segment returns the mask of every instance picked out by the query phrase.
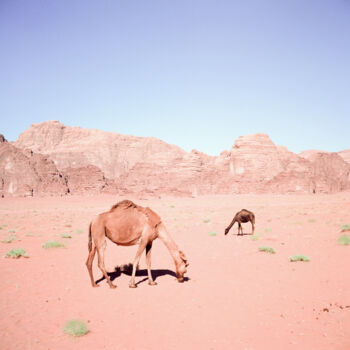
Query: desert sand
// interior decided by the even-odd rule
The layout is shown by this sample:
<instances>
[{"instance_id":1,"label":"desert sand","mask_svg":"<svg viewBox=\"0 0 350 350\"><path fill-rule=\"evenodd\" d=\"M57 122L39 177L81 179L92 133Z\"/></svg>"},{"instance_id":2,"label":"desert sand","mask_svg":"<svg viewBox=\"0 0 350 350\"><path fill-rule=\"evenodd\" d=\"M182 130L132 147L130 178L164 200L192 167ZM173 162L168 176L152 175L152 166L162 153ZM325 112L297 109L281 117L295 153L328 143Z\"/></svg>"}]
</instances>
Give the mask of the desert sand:
<instances>
[{"instance_id":1,"label":"desert sand","mask_svg":"<svg viewBox=\"0 0 350 350\"><path fill-rule=\"evenodd\" d=\"M337 244L342 225L350 224L350 193L344 192L334 194L296 195L218 195L183 198L138 199L114 195L18 198L4 198L0 200L0 235L3 242L13 235L17 235L11 243L0 242L1 266L1 335L0 346L1 350L110 349L122 350L143 349L294 349L341 350L350 349L350 273L350 247ZM105 280L99 282L100 288L91 287L85 263L88 252L88 225L93 216L107 210L115 203L126 198L130 199L143 206L148 206L159 214L176 242L185 253L190 263L185 283L178 283L175 278L173 261L160 240L154 242L152 254L152 271L158 286L148 286L144 255L141 259L137 278L138 288L132 290L128 286L130 276L115 269L119 265L131 263L138 246L119 247L108 241L105 258L106 266L118 288L110 289ZM237 236L237 223L226 237L224 231L235 213L243 208L253 211L256 217L255 241L250 234ZM88 326L90 332L81 337L71 337L63 332L64 323L72 319L82 319ZM8 259L2 257L9 251L15 248L24 248L30 258ZM65 248L42 249L42 245L51 239L65 244ZM310 262L289 262L289 256L303 254L310 258ZM276 253L272 254L259 251L260 246L272 247ZM102 275L94 260L94 276L100 280ZM243 223L244 233L251 233L251 226ZM61 234L70 234L73 238L62 238Z\"/></svg>"}]
</instances>

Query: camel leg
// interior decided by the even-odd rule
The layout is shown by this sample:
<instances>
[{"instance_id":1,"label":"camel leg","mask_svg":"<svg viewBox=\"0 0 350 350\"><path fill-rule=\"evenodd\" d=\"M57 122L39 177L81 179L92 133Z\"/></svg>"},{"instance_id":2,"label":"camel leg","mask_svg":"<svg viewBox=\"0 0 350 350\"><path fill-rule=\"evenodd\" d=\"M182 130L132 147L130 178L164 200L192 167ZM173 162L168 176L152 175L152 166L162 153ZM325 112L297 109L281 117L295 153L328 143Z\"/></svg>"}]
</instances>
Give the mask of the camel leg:
<instances>
[{"instance_id":1,"label":"camel leg","mask_svg":"<svg viewBox=\"0 0 350 350\"><path fill-rule=\"evenodd\" d=\"M104 261L104 253L106 246L106 242L105 239L97 249L98 259L98 266L102 272L110 288L116 288L116 285L113 284L110 279L105 268Z\"/></svg>"},{"instance_id":2,"label":"camel leg","mask_svg":"<svg viewBox=\"0 0 350 350\"><path fill-rule=\"evenodd\" d=\"M152 242L151 242L146 245L146 260L148 276L148 284L151 285L157 285L157 283L153 281L151 270L151 258Z\"/></svg>"},{"instance_id":3,"label":"camel leg","mask_svg":"<svg viewBox=\"0 0 350 350\"><path fill-rule=\"evenodd\" d=\"M238 228L238 235L240 235L242 233L243 234L242 226L240 222L237 224L239 225Z\"/></svg>"},{"instance_id":4,"label":"camel leg","mask_svg":"<svg viewBox=\"0 0 350 350\"><path fill-rule=\"evenodd\" d=\"M137 287L135 283L135 281L136 269L139 263L140 259L141 256L146 247L147 243L141 240L140 244L133 262L133 266L132 275L129 285L130 288L135 288Z\"/></svg>"},{"instance_id":5,"label":"camel leg","mask_svg":"<svg viewBox=\"0 0 350 350\"><path fill-rule=\"evenodd\" d=\"M91 281L92 287L99 287L99 285L95 283L93 276L92 267L92 266L96 251L96 247L97 246L93 245L91 250L89 252L88 258L86 262L86 264L89 274Z\"/></svg>"},{"instance_id":6,"label":"camel leg","mask_svg":"<svg viewBox=\"0 0 350 350\"><path fill-rule=\"evenodd\" d=\"M254 233L255 227L253 222L251 222L252 224L252 235L254 235Z\"/></svg>"}]
</instances>

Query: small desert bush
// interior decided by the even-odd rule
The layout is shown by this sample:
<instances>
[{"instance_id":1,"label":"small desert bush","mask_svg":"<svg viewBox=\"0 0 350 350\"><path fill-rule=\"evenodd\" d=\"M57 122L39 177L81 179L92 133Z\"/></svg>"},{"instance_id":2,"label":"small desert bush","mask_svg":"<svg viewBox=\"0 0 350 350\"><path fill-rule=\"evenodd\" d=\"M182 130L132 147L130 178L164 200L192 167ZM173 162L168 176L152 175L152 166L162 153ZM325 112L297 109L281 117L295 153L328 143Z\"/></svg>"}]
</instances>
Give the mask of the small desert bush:
<instances>
[{"instance_id":1,"label":"small desert bush","mask_svg":"<svg viewBox=\"0 0 350 350\"><path fill-rule=\"evenodd\" d=\"M343 225L341 226L341 230L347 231L345 230L350 230L350 225L348 224Z\"/></svg>"},{"instance_id":2,"label":"small desert bush","mask_svg":"<svg viewBox=\"0 0 350 350\"><path fill-rule=\"evenodd\" d=\"M309 219L308 221L309 223L313 223L317 220L313 219Z\"/></svg>"},{"instance_id":3,"label":"small desert bush","mask_svg":"<svg viewBox=\"0 0 350 350\"><path fill-rule=\"evenodd\" d=\"M28 257L25 250L21 248L17 248L17 249L10 250L6 255L5 257L9 258L13 258Z\"/></svg>"},{"instance_id":4,"label":"small desert bush","mask_svg":"<svg viewBox=\"0 0 350 350\"><path fill-rule=\"evenodd\" d=\"M82 336L88 333L88 329L86 325L83 321L79 320L71 320L67 322L64 327L64 332L69 335L76 337Z\"/></svg>"},{"instance_id":5,"label":"small desert bush","mask_svg":"<svg viewBox=\"0 0 350 350\"><path fill-rule=\"evenodd\" d=\"M34 233L33 232L29 232L25 235L28 237L33 237L34 235Z\"/></svg>"},{"instance_id":6,"label":"small desert bush","mask_svg":"<svg viewBox=\"0 0 350 350\"><path fill-rule=\"evenodd\" d=\"M302 255L294 255L295 256L292 256L288 259L292 262L303 261L307 262L310 261L309 257Z\"/></svg>"},{"instance_id":7,"label":"small desert bush","mask_svg":"<svg viewBox=\"0 0 350 350\"><path fill-rule=\"evenodd\" d=\"M12 234L10 235L9 235L7 239L0 241L3 243L11 243L16 240L18 240L18 239L17 235L13 234Z\"/></svg>"},{"instance_id":8,"label":"small desert bush","mask_svg":"<svg viewBox=\"0 0 350 350\"><path fill-rule=\"evenodd\" d=\"M259 247L259 251L266 252L273 254L275 254L275 250L273 248L265 246L261 246L263 247Z\"/></svg>"},{"instance_id":9,"label":"small desert bush","mask_svg":"<svg viewBox=\"0 0 350 350\"><path fill-rule=\"evenodd\" d=\"M204 219L203 222L205 223L209 223L210 221L210 219Z\"/></svg>"},{"instance_id":10,"label":"small desert bush","mask_svg":"<svg viewBox=\"0 0 350 350\"><path fill-rule=\"evenodd\" d=\"M338 239L338 243L341 245L350 245L350 236L345 234L341 236Z\"/></svg>"},{"instance_id":11,"label":"small desert bush","mask_svg":"<svg viewBox=\"0 0 350 350\"><path fill-rule=\"evenodd\" d=\"M265 232L271 232L273 230L270 228L265 228Z\"/></svg>"},{"instance_id":12,"label":"small desert bush","mask_svg":"<svg viewBox=\"0 0 350 350\"><path fill-rule=\"evenodd\" d=\"M17 231L13 229L9 229L8 232L11 233L15 233Z\"/></svg>"},{"instance_id":13,"label":"small desert bush","mask_svg":"<svg viewBox=\"0 0 350 350\"><path fill-rule=\"evenodd\" d=\"M215 236L218 234L215 232L211 232L210 231L209 236Z\"/></svg>"},{"instance_id":14,"label":"small desert bush","mask_svg":"<svg viewBox=\"0 0 350 350\"><path fill-rule=\"evenodd\" d=\"M65 246L63 243L55 241L49 241L45 243L41 246L45 249L49 249L54 248L66 247Z\"/></svg>"},{"instance_id":15,"label":"small desert bush","mask_svg":"<svg viewBox=\"0 0 350 350\"><path fill-rule=\"evenodd\" d=\"M62 238L72 238L72 235L70 234L65 233L60 235Z\"/></svg>"},{"instance_id":16,"label":"small desert bush","mask_svg":"<svg viewBox=\"0 0 350 350\"><path fill-rule=\"evenodd\" d=\"M81 229L77 230L76 229L75 234L79 234L83 233L83 230L79 230Z\"/></svg>"}]
</instances>

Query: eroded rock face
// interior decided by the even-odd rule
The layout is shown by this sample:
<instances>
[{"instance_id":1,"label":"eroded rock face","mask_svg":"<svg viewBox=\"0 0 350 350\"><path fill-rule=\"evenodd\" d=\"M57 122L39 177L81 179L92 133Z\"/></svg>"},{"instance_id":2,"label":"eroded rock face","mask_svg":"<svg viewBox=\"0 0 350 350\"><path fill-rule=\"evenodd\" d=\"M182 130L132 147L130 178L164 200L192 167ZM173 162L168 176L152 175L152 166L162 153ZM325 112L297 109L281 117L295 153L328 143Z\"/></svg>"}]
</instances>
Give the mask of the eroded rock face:
<instances>
[{"instance_id":1,"label":"eroded rock face","mask_svg":"<svg viewBox=\"0 0 350 350\"><path fill-rule=\"evenodd\" d=\"M285 193L314 193L323 192L328 193L349 189L350 173L350 165L338 154L315 151L310 151L297 155L280 146L276 146L266 133L242 136L236 140L231 150L224 151L217 157L210 156L195 150L188 153L177 147L154 138L137 137L95 130L64 126L56 120L33 125L21 134L15 145L23 149L28 149L45 154L53 160L59 171L64 174L68 188L72 194L110 192L124 194L134 193L143 196L173 195L193 196L205 194L244 193L264 193L268 192Z\"/></svg>"},{"instance_id":2,"label":"eroded rock face","mask_svg":"<svg viewBox=\"0 0 350 350\"><path fill-rule=\"evenodd\" d=\"M49 121L38 124L34 124L27 130L21 134L15 144L18 147L26 149L27 148L39 153L49 155L59 170L63 170L67 168L79 168L91 165L98 167L108 179L115 179L128 172L138 163L150 163L161 166L165 166L178 158L183 156L186 152L175 146L170 145L162 141L155 138L137 137L108 132L92 129L85 129L77 127L68 127L56 121Z\"/></svg>"},{"instance_id":3,"label":"eroded rock face","mask_svg":"<svg viewBox=\"0 0 350 350\"><path fill-rule=\"evenodd\" d=\"M65 177L68 188L68 193L73 194L88 194L111 193L116 193L118 192L116 184L112 180L106 179L102 171L98 167L91 165L85 167L75 168L66 168L63 173Z\"/></svg>"},{"instance_id":4,"label":"eroded rock face","mask_svg":"<svg viewBox=\"0 0 350 350\"><path fill-rule=\"evenodd\" d=\"M52 161L45 156L28 151L24 151L3 140L0 144L0 197L15 196L53 195L63 195L67 192L67 188L65 180L63 176L57 169Z\"/></svg>"}]
</instances>

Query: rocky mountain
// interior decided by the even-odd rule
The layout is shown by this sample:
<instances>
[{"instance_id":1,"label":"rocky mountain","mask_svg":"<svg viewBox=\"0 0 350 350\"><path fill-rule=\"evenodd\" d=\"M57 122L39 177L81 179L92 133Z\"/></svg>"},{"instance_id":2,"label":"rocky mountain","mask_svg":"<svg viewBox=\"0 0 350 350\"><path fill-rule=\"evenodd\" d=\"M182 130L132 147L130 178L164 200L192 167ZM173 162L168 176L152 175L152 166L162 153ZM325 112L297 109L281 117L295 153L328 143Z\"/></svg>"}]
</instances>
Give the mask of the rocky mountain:
<instances>
[{"instance_id":1,"label":"rocky mountain","mask_svg":"<svg viewBox=\"0 0 350 350\"><path fill-rule=\"evenodd\" d=\"M132 193L142 195L170 195L183 196L207 194L242 193L264 193L268 192L285 193L328 193L350 189L350 164L344 160L350 151L344 151L339 154L316 151L304 152L299 155L292 153L284 147L275 145L266 133L242 136L237 139L231 149L215 157L194 150L189 153L176 146L168 144L155 138L137 137L96 130L65 126L57 121L49 121L33 125L21 134L13 146L26 152L39 153L44 155L52 161L64 178L69 193L90 193L111 192L127 194Z\"/></svg>"},{"instance_id":2,"label":"rocky mountain","mask_svg":"<svg viewBox=\"0 0 350 350\"><path fill-rule=\"evenodd\" d=\"M1 135L0 138L0 197L11 196L31 196L44 194L53 195L63 195L67 193L67 186L63 175L58 170L52 160L45 156L33 152L29 150L23 150L12 145Z\"/></svg>"}]
</instances>

